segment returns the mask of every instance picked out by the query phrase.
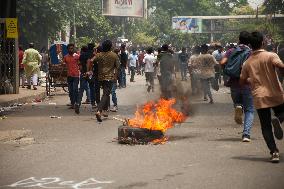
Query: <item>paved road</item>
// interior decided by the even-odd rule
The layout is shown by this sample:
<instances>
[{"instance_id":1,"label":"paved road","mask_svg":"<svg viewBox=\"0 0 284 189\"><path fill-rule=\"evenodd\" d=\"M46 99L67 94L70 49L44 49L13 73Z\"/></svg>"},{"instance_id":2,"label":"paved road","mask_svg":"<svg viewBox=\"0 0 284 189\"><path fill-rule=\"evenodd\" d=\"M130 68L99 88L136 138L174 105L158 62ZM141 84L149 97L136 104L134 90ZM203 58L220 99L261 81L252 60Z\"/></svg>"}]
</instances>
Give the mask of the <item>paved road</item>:
<instances>
[{"instance_id":1,"label":"paved road","mask_svg":"<svg viewBox=\"0 0 284 189\"><path fill-rule=\"evenodd\" d=\"M110 189L135 189L139 188L156 189L236 189L242 188L253 189L284 189L284 160L278 164L272 164L268 162L269 154L261 135L258 119L255 120L251 144L240 142L242 128L235 124L232 118L233 112L230 97L226 88L221 88L219 92L214 93L215 104L211 105L195 97L191 99L193 112L186 122L166 132L170 138L169 142L163 145L139 145L135 146L121 145L114 141L117 136L117 128L121 123L111 119L104 120L102 124L98 124L88 105L84 105L79 116L72 111L67 109L68 96L62 92L47 101L33 105L29 104L8 115L6 120L0 120L0 131L26 129L32 132L29 137L35 137L35 143L30 145L0 143L0 186L5 189L14 188L58 188L74 189L85 188L93 189L97 188ZM144 78L139 77L136 82L129 85L126 89L118 90L119 104L119 111L110 115L132 116L138 104L142 104L148 100L158 98L159 94L146 93ZM278 142L280 150L284 151L283 141ZM52 115L62 116L62 119L50 119Z\"/></svg>"}]
</instances>

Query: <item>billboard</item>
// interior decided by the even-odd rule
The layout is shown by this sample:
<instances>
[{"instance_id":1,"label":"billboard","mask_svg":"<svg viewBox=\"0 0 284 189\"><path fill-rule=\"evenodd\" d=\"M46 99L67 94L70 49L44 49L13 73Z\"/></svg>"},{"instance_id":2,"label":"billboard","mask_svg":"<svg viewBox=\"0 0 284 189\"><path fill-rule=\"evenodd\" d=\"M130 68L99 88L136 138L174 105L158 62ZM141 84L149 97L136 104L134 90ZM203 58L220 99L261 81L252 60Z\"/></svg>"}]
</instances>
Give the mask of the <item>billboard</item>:
<instances>
[{"instance_id":1,"label":"billboard","mask_svg":"<svg viewBox=\"0 0 284 189\"><path fill-rule=\"evenodd\" d=\"M202 19L198 18L182 17L173 17L172 20L172 28L176 30L183 31L181 32L196 33L202 33Z\"/></svg>"},{"instance_id":2,"label":"billboard","mask_svg":"<svg viewBox=\"0 0 284 189\"><path fill-rule=\"evenodd\" d=\"M102 14L108 16L118 16L137 17L143 17L144 15L144 0L103 0L102 3Z\"/></svg>"}]
</instances>

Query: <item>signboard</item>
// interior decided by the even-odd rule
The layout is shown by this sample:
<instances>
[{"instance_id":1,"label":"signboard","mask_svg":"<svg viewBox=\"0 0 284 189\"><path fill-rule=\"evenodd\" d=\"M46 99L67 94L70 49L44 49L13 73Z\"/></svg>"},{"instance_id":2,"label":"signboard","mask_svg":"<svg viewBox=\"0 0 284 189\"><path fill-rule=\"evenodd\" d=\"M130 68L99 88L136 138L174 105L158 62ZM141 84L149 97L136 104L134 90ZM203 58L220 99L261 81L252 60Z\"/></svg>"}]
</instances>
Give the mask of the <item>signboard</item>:
<instances>
[{"instance_id":1,"label":"signboard","mask_svg":"<svg viewBox=\"0 0 284 189\"><path fill-rule=\"evenodd\" d=\"M198 18L182 17L173 17L172 20L172 28L176 30L183 31L181 32L196 33L202 33L202 19Z\"/></svg>"},{"instance_id":2,"label":"signboard","mask_svg":"<svg viewBox=\"0 0 284 189\"><path fill-rule=\"evenodd\" d=\"M143 17L144 15L144 0L103 0L102 7L103 5L102 12L103 10L102 14L108 16L117 16L136 17Z\"/></svg>"},{"instance_id":3,"label":"signboard","mask_svg":"<svg viewBox=\"0 0 284 189\"><path fill-rule=\"evenodd\" d=\"M18 29L17 18L6 18L6 27L7 33L6 37L9 38L18 38Z\"/></svg>"}]
</instances>

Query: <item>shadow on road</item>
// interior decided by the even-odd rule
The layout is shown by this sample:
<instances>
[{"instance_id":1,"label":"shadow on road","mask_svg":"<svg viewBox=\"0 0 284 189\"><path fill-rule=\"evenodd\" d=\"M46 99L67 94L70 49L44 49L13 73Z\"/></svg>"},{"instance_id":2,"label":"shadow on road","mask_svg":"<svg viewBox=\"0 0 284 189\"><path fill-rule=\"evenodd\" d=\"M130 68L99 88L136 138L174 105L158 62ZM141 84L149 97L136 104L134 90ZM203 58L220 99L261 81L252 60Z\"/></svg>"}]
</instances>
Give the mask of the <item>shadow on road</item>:
<instances>
[{"instance_id":1,"label":"shadow on road","mask_svg":"<svg viewBox=\"0 0 284 189\"><path fill-rule=\"evenodd\" d=\"M180 136L174 135L170 135L168 141L174 141L187 140L187 139L199 137L197 133L196 135L190 135Z\"/></svg>"},{"instance_id":2,"label":"shadow on road","mask_svg":"<svg viewBox=\"0 0 284 189\"><path fill-rule=\"evenodd\" d=\"M235 138L231 137L229 138L223 138L212 140L211 141L225 142L241 142L241 139L239 138Z\"/></svg>"},{"instance_id":3,"label":"shadow on road","mask_svg":"<svg viewBox=\"0 0 284 189\"><path fill-rule=\"evenodd\" d=\"M266 162L270 163L269 158L270 157L259 157L251 155L247 155L249 156L236 156L231 158L231 159L240 160L248 161L261 162ZM284 155L284 154L279 155L282 156ZM284 163L282 162L280 161L280 163Z\"/></svg>"}]
</instances>

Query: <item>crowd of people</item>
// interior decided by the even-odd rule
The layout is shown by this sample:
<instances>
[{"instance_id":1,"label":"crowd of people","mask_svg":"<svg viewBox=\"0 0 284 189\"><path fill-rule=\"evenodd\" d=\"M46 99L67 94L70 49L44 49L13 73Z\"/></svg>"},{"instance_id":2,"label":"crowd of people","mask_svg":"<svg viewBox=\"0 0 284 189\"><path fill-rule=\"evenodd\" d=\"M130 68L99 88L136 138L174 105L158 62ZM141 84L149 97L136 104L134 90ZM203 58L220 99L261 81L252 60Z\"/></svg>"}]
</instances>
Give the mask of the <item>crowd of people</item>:
<instances>
[{"instance_id":1,"label":"crowd of people","mask_svg":"<svg viewBox=\"0 0 284 189\"><path fill-rule=\"evenodd\" d=\"M142 50L132 49L128 50L125 44L115 48L110 40L105 41L97 47L92 43L81 47L80 53L76 53L74 44L67 44L68 53L63 59L63 64L67 65L68 75L67 79L70 102L70 109L74 109L79 115L84 92L86 90L86 99L83 103L91 104L98 122L102 122L102 116L107 116L108 111L118 111L118 101L116 93L117 88L123 89L127 86L126 69L130 77L128 82L134 82L137 74L145 77L147 92L155 91L155 79L156 77L160 86L161 97L167 99L174 98L173 86L177 77L177 72L181 74L181 81L186 83L189 78L192 95L202 94L204 102L209 100L209 104L214 104L214 99L211 89L218 90L221 84L229 88L235 113L234 119L237 124L243 125L242 142L251 142L251 130L254 120L254 110L256 109L259 117L263 136L271 154L271 162L279 162L279 151L273 138L282 139L284 134L280 126L284 119L284 99L282 86L284 62L284 49L280 46L276 49L270 48L264 49L265 38L260 32L250 32L242 31L239 36L238 44L233 44L223 47L219 44L211 45L205 44L188 48L183 47L180 52L167 43L156 49L149 47ZM43 59L30 43L30 48L21 54L27 78L33 78L32 81L28 80L28 88L36 88L36 75L39 68L37 63ZM273 109L275 116L271 116L270 109ZM20 67L21 75L23 75L23 67ZM113 104L111 109L111 99Z\"/></svg>"}]
</instances>

